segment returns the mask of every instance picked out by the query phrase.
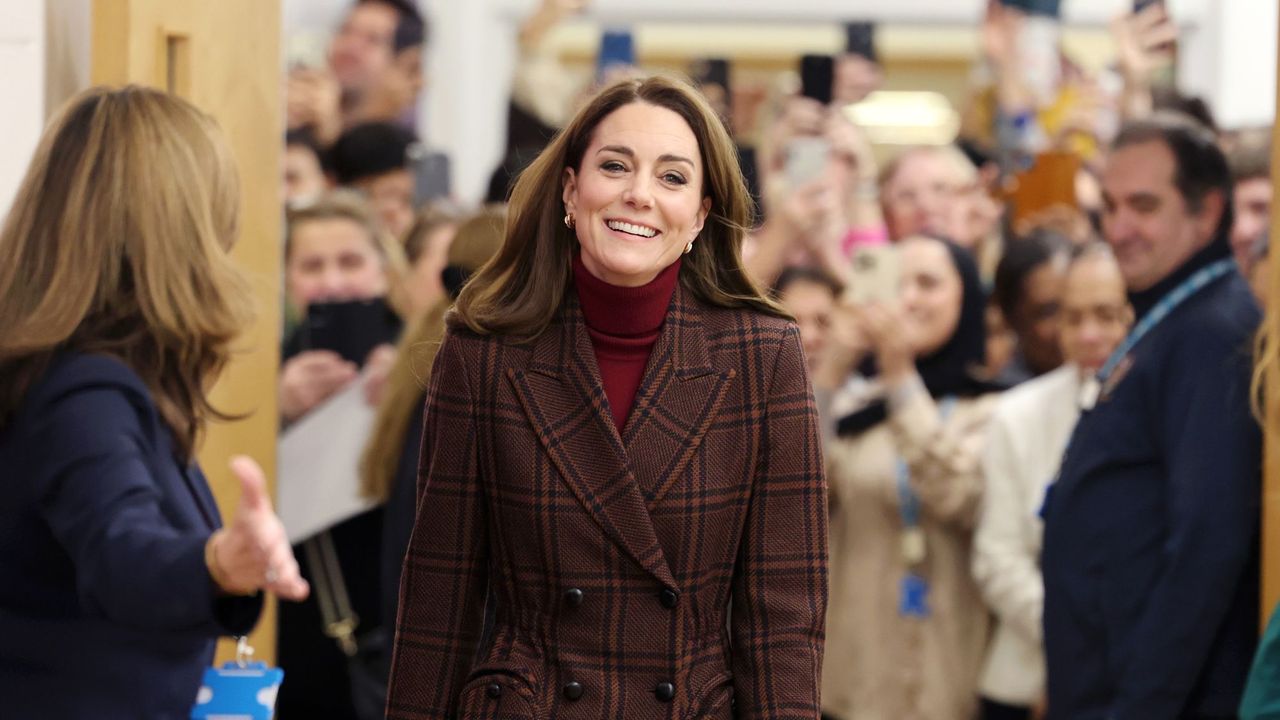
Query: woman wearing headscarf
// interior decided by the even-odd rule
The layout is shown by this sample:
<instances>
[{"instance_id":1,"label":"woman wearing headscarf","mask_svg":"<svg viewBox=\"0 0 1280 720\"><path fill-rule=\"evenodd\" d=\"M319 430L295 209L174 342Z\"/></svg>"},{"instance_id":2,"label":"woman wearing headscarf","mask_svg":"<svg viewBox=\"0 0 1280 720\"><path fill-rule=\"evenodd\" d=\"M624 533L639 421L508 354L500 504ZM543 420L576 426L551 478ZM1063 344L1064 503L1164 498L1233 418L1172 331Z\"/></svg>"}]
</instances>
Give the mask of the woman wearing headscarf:
<instances>
[{"instance_id":1,"label":"woman wearing headscarf","mask_svg":"<svg viewBox=\"0 0 1280 720\"><path fill-rule=\"evenodd\" d=\"M827 661L823 681L823 707L829 717L851 720L968 720L974 711L976 682L987 637L987 611L969 572L971 539L982 490L981 447L994 394L973 375L984 359L984 297L976 265L967 252L949 242L917 235L898 244L901 275L898 302L858 306L853 317L870 351L857 372L833 401L837 437L826 446L831 500L831 601L828 614Z\"/></svg>"}]
</instances>

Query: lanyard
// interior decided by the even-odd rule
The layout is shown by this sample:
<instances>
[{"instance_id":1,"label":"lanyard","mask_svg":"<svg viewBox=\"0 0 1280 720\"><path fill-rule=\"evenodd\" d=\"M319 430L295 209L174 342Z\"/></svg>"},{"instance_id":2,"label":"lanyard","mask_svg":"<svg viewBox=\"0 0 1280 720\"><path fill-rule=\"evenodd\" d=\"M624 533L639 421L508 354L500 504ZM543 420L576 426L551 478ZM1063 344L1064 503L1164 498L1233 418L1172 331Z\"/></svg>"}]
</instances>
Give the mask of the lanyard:
<instances>
[{"instance_id":1,"label":"lanyard","mask_svg":"<svg viewBox=\"0 0 1280 720\"><path fill-rule=\"evenodd\" d=\"M1122 343L1111 355L1098 373L1097 378L1100 384L1105 384L1120 363L1138 343L1142 339L1181 304L1215 280L1234 270L1236 262L1231 258L1225 258L1203 268L1165 295L1147 314L1129 334Z\"/></svg>"},{"instance_id":2,"label":"lanyard","mask_svg":"<svg viewBox=\"0 0 1280 720\"><path fill-rule=\"evenodd\" d=\"M910 528L917 527L919 523L920 504L918 498L910 486L910 471L906 461L899 457L897 464L897 488L899 499L899 508L904 527ZM956 404L956 398L951 395L942 399L939 403L938 408L941 421L945 423L953 411Z\"/></svg>"},{"instance_id":3,"label":"lanyard","mask_svg":"<svg viewBox=\"0 0 1280 720\"><path fill-rule=\"evenodd\" d=\"M1135 327L1111 355L1096 376L1097 383L1093 392L1083 403L1083 410L1092 410L1100 388L1104 387L1120 363L1137 344L1178 306L1217 279L1229 274L1236 266L1233 258L1224 258L1201 269L1164 296L1160 300ZM1080 425L1078 424L1069 439L1060 462L1059 471L1046 490L1045 498L1038 514L1044 519L1055 486L1067 461Z\"/></svg>"}]
</instances>

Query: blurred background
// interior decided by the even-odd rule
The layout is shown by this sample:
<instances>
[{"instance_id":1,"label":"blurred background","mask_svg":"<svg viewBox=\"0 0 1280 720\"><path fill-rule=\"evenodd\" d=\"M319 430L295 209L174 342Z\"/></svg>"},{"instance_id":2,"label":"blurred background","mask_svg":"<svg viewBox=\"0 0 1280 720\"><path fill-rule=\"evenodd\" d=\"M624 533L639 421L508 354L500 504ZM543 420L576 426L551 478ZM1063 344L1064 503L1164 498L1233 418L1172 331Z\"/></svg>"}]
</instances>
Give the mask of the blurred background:
<instances>
[{"instance_id":1,"label":"blurred background","mask_svg":"<svg viewBox=\"0 0 1280 720\"><path fill-rule=\"evenodd\" d=\"M883 67L884 112L875 116L886 126L927 127L926 136L946 141L966 103L981 54L981 24L986 0L737 0L650 0L597 0L549 30L544 48L583 83L592 75L603 30L626 29L633 33L636 59L643 68L686 71L695 59L713 57L730 61L735 129L748 139L760 129L760 113L771 97L795 82L798 59L805 53L834 53L845 45L844 22L875 22L875 42ZM516 38L521 23L536 10L539 0L422 0L418 4L433 26L426 52L427 82L415 113L418 134L449 157L455 194L466 202L482 198L492 167L503 158L507 98L518 54ZM6 142L0 150L0 207L6 207L48 112L89 81L90 0L5 0L0 3L0 56L13 71L0 75L0 95L15 100L0 122ZM1277 4L1266 0L1168 0L1168 8L1178 27L1177 81L1180 91L1207 99L1221 127L1231 129L1270 124L1274 115ZM1061 4L1061 35L1064 54L1087 70L1098 73L1115 63L1116 49L1107 28L1110 21L1133 4L1128 0L1064 0ZM350 5L344 0L286 0L282 1L282 63L320 58ZM906 137L891 132L873 137L883 143L902 142Z\"/></svg>"}]
</instances>

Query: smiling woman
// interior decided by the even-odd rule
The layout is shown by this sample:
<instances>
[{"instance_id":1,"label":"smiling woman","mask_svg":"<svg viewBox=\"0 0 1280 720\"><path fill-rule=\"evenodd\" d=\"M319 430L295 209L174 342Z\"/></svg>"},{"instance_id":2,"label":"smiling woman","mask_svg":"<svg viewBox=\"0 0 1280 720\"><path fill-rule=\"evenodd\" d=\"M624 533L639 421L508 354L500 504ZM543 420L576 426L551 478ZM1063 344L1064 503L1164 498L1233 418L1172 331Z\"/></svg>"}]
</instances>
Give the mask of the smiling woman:
<instances>
[{"instance_id":1,"label":"smiling woman","mask_svg":"<svg viewBox=\"0 0 1280 720\"><path fill-rule=\"evenodd\" d=\"M969 548L984 486L981 464L989 414L997 396L975 373L985 357L984 293L977 266L969 253L949 241L918 235L899 241L901 283L896 300L857 306L853 318L870 349L867 363L852 358L852 377L831 400L839 437L826 448L831 492L831 610L827 629L828 657L822 695L825 713L837 718L922 718L958 720L974 717L978 675L988 639L988 613L969 570Z\"/></svg>"},{"instance_id":2,"label":"smiling woman","mask_svg":"<svg viewBox=\"0 0 1280 720\"><path fill-rule=\"evenodd\" d=\"M627 172L624 160L634 164L640 148L631 148L632 158L616 152L627 143L602 139L606 132L644 129L651 144L662 148L647 161L653 165L664 155L662 173L672 175L658 187L639 187L642 202L656 202L655 192L670 189L677 174L687 183L678 194L694 196L693 208L682 223L700 228L680 244L698 240L682 261L681 283L702 300L717 306L752 309L767 315L788 317L777 304L765 298L743 269L740 252L745 230L750 223L751 207L733 143L720 120L702 97L683 83L659 77L617 83L605 89L578 114L518 179L511 198L506 245L461 294L456 310L458 323L479 334L503 333L535 335L544 330L557 313L571 278L571 261L581 247L593 244L595 229L589 221L582 224L587 233L579 233L573 194L580 193L578 175L608 172L599 151L611 145L618 165L613 172ZM669 141L658 142L656 128L635 125L635 115L650 112L667 119L663 127L672 134ZM639 220L624 213L613 220ZM635 202L637 189L630 189L626 196ZM645 217L654 218L660 213L650 208Z\"/></svg>"},{"instance_id":3,"label":"smiling woman","mask_svg":"<svg viewBox=\"0 0 1280 720\"><path fill-rule=\"evenodd\" d=\"M711 207L710 197L703 197L703 171L697 154L698 143L687 123L675 111L644 103L633 103L619 108L599 125L577 173L573 167L564 169L563 198L570 225L575 227L584 265L595 276L617 286L633 287L646 284L674 262L681 252L690 252Z\"/></svg>"},{"instance_id":4,"label":"smiling woman","mask_svg":"<svg viewBox=\"0 0 1280 720\"><path fill-rule=\"evenodd\" d=\"M826 494L816 415L796 326L748 280L739 255L750 204L727 132L705 100L681 81L652 78L615 83L589 102L516 183L502 250L463 291L434 365L424 419L417 520L405 565L388 718L506 717L817 717L826 596ZM487 608L493 611L490 631L482 633Z\"/></svg>"}]
</instances>

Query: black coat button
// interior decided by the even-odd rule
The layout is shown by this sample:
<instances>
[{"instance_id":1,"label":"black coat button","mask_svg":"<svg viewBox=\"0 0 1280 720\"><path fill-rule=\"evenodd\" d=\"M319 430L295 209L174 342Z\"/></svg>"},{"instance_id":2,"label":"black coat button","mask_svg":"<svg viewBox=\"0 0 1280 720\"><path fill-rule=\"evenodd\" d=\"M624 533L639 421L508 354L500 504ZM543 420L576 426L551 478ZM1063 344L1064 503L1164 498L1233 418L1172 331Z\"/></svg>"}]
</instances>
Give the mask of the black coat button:
<instances>
[{"instance_id":1,"label":"black coat button","mask_svg":"<svg viewBox=\"0 0 1280 720\"><path fill-rule=\"evenodd\" d=\"M563 693L566 698L571 701L575 701L581 698L584 693L584 688L580 683L573 681L564 685L563 689Z\"/></svg>"},{"instance_id":2,"label":"black coat button","mask_svg":"<svg viewBox=\"0 0 1280 720\"><path fill-rule=\"evenodd\" d=\"M657 699L663 702L670 702L674 697L675 693L675 689L673 684L669 682L660 682L655 688L654 692Z\"/></svg>"},{"instance_id":3,"label":"black coat button","mask_svg":"<svg viewBox=\"0 0 1280 720\"><path fill-rule=\"evenodd\" d=\"M501 696L502 688L498 683L489 683L486 687L486 695L492 699L497 699Z\"/></svg>"},{"instance_id":4,"label":"black coat button","mask_svg":"<svg viewBox=\"0 0 1280 720\"><path fill-rule=\"evenodd\" d=\"M663 589L659 595L660 602L662 606L669 609L673 609L678 605L679 595L674 591L670 589Z\"/></svg>"},{"instance_id":5,"label":"black coat button","mask_svg":"<svg viewBox=\"0 0 1280 720\"><path fill-rule=\"evenodd\" d=\"M582 590L577 588L568 589L564 594L564 601L567 606L574 608L581 606L584 599L584 594Z\"/></svg>"}]
</instances>

